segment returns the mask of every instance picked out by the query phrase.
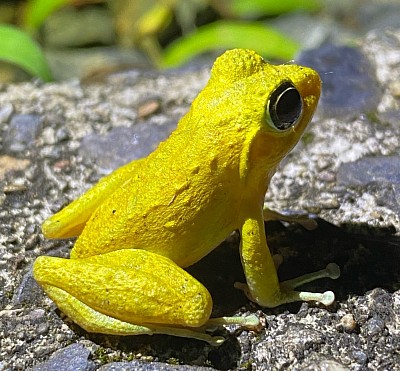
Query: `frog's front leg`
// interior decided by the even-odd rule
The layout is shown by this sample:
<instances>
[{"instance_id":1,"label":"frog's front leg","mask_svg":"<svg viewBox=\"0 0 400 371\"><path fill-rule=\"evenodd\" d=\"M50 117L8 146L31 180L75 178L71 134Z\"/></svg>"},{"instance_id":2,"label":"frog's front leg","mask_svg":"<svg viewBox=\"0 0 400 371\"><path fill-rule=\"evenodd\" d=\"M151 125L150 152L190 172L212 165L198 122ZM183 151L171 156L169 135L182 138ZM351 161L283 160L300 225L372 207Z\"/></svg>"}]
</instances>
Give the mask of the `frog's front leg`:
<instances>
[{"instance_id":1,"label":"frog's front leg","mask_svg":"<svg viewBox=\"0 0 400 371\"><path fill-rule=\"evenodd\" d=\"M144 159L140 159L131 162L119 168L107 176L103 178L95 185L85 193L60 211L49 218L43 223L42 228L43 235L48 238L66 238L75 237L80 235L87 222L95 210L118 188L133 177L138 167Z\"/></svg>"},{"instance_id":2,"label":"frog's front leg","mask_svg":"<svg viewBox=\"0 0 400 371\"><path fill-rule=\"evenodd\" d=\"M204 286L169 259L144 250L125 249L86 258L66 259L43 256L36 260L33 269L34 276L49 296L64 313L88 332L92 332L117 335L164 334L200 339L214 345L219 345L225 340L221 337L214 337L206 333L209 328L225 324L235 324L247 326L258 326L258 320L255 316L218 318L210 319L212 304L211 296Z\"/></svg>"},{"instance_id":3,"label":"frog's front leg","mask_svg":"<svg viewBox=\"0 0 400 371\"><path fill-rule=\"evenodd\" d=\"M305 283L321 278L328 277L334 279L338 278L340 274L339 267L335 264L329 264L326 269L299 277L285 282L279 283L276 270L275 265L266 242L263 214L261 214L254 218L247 218L242 226L241 235L241 254L242 262L247 281L247 285L237 284L236 287L243 289L249 298L262 306L269 307L274 307L286 303L297 301L315 301L323 303L325 305L330 305L334 300L334 294L330 291L323 293L313 293L293 290L297 287Z\"/></svg>"}]
</instances>

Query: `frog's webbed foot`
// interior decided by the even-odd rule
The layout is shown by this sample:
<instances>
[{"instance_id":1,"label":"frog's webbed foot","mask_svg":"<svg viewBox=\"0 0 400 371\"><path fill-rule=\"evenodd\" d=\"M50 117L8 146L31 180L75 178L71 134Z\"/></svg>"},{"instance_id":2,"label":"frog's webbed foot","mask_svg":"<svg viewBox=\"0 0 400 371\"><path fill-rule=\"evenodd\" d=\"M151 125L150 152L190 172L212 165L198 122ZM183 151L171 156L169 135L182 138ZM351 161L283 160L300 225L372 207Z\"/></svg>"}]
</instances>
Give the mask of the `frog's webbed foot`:
<instances>
[{"instance_id":1,"label":"frog's webbed foot","mask_svg":"<svg viewBox=\"0 0 400 371\"><path fill-rule=\"evenodd\" d=\"M323 293L317 293L302 291L295 291L294 289L304 284L318 279L325 278L337 279L340 275L340 269L338 265L334 263L329 263L326 268L312 273L306 274L290 280L284 281L279 284L279 290L274 297L273 302L264 305L268 307L274 307L283 304L298 301L314 301L319 302L326 306L332 305L336 297L332 291L327 291ZM256 298L253 297L247 284L241 283L235 283L236 288L243 290L247 297L254 302L259 302ZM260 303L258 304L262 305L264 304Z\"/></svg>"},{"instance_id":2,"label":"frog's webbed foot","mask_svg":"<svg viewBox=\"0 0 400 371\"><path fill-rule=\"evenodd\" d=\"M299 224L308 230L312 230L317 228L318 224L311 214L302 214L298 213L284 214L274 211L266 207L264 207L263 211L264 221L278 220L287 222L291 223L295 223Z\"/></svg>"}]
</instances>

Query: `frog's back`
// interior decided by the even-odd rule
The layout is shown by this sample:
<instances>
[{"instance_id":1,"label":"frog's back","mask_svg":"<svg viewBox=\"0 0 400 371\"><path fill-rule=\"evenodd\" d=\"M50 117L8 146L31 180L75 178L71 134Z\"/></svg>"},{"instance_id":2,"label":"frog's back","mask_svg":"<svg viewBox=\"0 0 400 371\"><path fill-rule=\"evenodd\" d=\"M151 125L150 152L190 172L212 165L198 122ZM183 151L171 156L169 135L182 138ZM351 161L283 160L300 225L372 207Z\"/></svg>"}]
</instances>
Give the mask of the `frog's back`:
<instances>
[{"instance_id":1,"label":"frog's back","mask_svg":"<svg viewBox=\"0 0 400 371\"><path fill-rule=\"evenodd\" d=\"M177 130L135 170L130 180L112 194L93 214L75 245L72 255L77 257L96 254L123 248L137 248L149 250L168 257L182 266L190 265L205 255L228 235L236 227L234 217L236 213L234 199L238 191L237 187L238 177L238 163L239 149L233 148L229 156L221 156L219 152L224 138L215 133L208 136L204 133L192 133L184 122L192 118L190 112L180 123ZM188 246L192 247L189 254Z\"/></svg>"}]
</instances>

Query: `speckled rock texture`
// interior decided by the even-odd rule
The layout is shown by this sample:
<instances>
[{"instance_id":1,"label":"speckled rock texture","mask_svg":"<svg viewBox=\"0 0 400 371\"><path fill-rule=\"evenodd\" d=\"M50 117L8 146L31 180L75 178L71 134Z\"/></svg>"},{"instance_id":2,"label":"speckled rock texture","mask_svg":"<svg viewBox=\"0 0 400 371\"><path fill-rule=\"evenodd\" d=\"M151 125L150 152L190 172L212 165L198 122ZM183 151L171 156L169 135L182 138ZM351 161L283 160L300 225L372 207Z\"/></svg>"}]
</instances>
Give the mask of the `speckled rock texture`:
<instances>
[{"instance_id":1,"label":"speckled rock texture","mask_svg":"<svg viewBox=\"0 0 400 371\"><path fill-rule=\"evenodd\" d=\"M68 256L73 240L48 241L40 234L40 226L44 219L75 198L103 175L127 161L144 156L154 149L173 129L209 76L209 67L165 73L134 71L115 74L95 83L70 82L49 84L29 83L0 86L0 370L34 369L39 370L202 370L206 368L252 370L328 370L400 369L400 236L400 174L400 31L396 29L369 33L356 50L328 45L298 57L321 72L325 92L319 110L300 143L283 162L272 182L265 200L272 209L313 214L319 227L309 232L298 225L276 222L267 223L268 240L273 252L282 254L284 261L279 271L282 280L322 268L331 261L340 265L343 274L337 281L321 280L307 285L307 289L315 291L334 290L337 300L331 307L300 303L269 309L261 308L249 302L241 292L233 288L234 282L243 280L238 248L239 236L234 234L211 254L188 270L209 288L215 301L214 316L231 315L237 313L255 313L261 318L262 328L256 332L230 328L220 331L228 339L221 347L214 348L200 341L158 335L150 336L123 337L88 334L64 316L44 294L32 277L31 264L38 255ZM343 80L352 82L341 89Z\"/></svg>"}]
</instances>

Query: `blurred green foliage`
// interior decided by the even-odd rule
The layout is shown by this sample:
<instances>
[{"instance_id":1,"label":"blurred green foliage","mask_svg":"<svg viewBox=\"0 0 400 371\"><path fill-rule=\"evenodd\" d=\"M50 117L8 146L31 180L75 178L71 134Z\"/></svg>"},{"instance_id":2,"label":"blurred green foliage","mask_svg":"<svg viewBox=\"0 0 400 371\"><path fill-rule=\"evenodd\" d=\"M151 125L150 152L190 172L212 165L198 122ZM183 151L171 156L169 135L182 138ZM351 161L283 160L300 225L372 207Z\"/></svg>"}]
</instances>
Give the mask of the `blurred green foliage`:
<instances>
[{"instance_id":1,"label":"blurred green foliage","mask_svg":"<svg viewBox=\"0 0 400 371\"><path fill-rule=\"evenodd\" d=\"M295 10L312 11L318 10L321 6L320 0L285 0L281 1L267 0L231 0L231 10L232 14L241 17L259 17L262 15L266 15L270 16L277 15Z\"/></svg>"},{"instance_id":2,"label":"blurred green foliage","mask_svg":"<svg viewBox=\"0 0 400 371\"><path fill-rule=\"evenodd\" d=\"M223 1L215 0L147 0L145 5L138 2L127 2L123 0L113 0L119 5L116 14L117 24L126 25L120 28L118 33L122 39L124 45L138 45L146 51L156 65L163 67L174 67L180 65L201 53L214 50L222 50L236 47L253 49L265 57L271 59L292 59L298 49L298 45L288 37L269 27L264 22L269 17L296 10L311 11L318 10L321 6L320 0L227 0ZM183 34L180 38L162 49L158 40L161 33L174 18L181 29ZM194 14L199 13L207 7L211 8L222 19L195 28L194 22L195 18Z\"/></svg>"},{"instance_id":3,"label":"blurred green foliage","mask_svg":"<svg viewBox=\"0 0 400 371\"><path fill-rule=\"evenodd\" d=\"M52 76L49 67L39 46L29 35L15 27L8 25L0 24L0 59L16 65L23 69L32 75L38 77L47 82L52 80Z\"/></svg>"},{"instance_id":4,"label":"blurred green foliage","mask_svg":"<svg viewBox=\"0 0 400 371\"><path fill-rule=\"evenodd\" d=\"M66 6L78 8L95 5L106 7L113 16L118 45L122 47L142 49L149 57L155 66L164 67L178 66L199 54L210 51L237 47L253 49L268 59L279 59L288 60L293 58L298 49L298 45L288 37L268 26L268 18L294 10L313 11L320 9L322 0L154 0L139 1L113 0L28 0L22 3L22 16L18 17L17 26L21 27L26 33L5 26L1 28L0 41L0 58L16 64L32 74L48 81L51 76L43 54L40 49L29 36L38 37L40 28L52 13Z\"/></svg>"},{"instance_id":5,"label":"blurred green foliage","mask_svg":"<svg viewBox=\"0 0 400 371\"><path fill-rule=\"evenodd\" d=\"M286 60L291 59L298 49L298 44L284 36L280 33L258 22L249 22L227 21L222 20L200 27L194 32L174 42L163 51L161 64L165 67L175 66L183 63L194 56L207 51L217 49L240 48L245 48L254 50L264 56L277 58Z\"/></svg>"},{"instance_id":6,"label":"blurred green foliage","mask_svg":"<svg viewBox=\"0 0 400 371\"><path fill-rule=\"evenodd\" d=\"M28 33L34 34L39 28L50 14L68 4L73 2L70 0L28 0L25 7L22 22L22 26Z\"/></svg>"}]
</instances>

